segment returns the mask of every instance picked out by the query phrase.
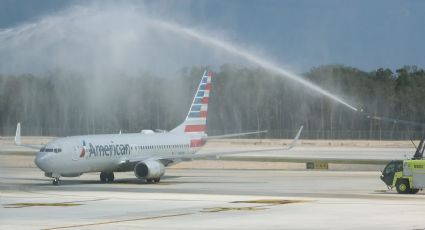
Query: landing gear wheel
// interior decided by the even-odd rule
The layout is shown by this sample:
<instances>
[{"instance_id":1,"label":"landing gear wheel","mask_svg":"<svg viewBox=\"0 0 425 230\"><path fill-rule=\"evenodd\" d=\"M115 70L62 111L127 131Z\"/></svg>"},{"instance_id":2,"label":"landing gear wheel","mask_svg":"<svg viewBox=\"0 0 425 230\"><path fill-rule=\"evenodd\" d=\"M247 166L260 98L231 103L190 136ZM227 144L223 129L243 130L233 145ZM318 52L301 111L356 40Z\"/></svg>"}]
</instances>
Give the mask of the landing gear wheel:
<instances>
[{"instance_id":1,"label":"landing gear wheel","mask_svg":"<svg viewBox=\"0 0 425 230\"><path fill-rule=\"evenodd\" d=\"M411 189L410 192L410 194L417 194L419 191L419 189Z\"/></svg>"},{"instance_id":2,"label":"landing gear wheel","mask_svg":"<svg viewBox=\"0 0 425 230\"><path fill-rule=\"evenodd\" d=\"M154 179L155 184L156 183L160 182L160 178L155 178L157 179Z\"/></svg>"},{"instance_id":3,"label":"landing gear wheel","mask_svg":"<svg viewBox=\"0 0 425 230\"><path fill-rule=\"evenodd\" d=\"M146 182L149 184L153 183L153 179L146 179Z\"/></svg>"},{"instance_id":4,"label":"landing gear wheel","mask_svg":"<svg viewBox=\"0 0 425 230\"><path fill-rule=\"evenodd\" d=\"M114 173L113 172L109 172L107 175L108 182L111 183L114 181Z\"/></svg>"},{"instance_id":5,"label":"landing gear wheel","mask_svg":"<svg viewBox=\"0 0 425 230\"><path fill-rule=\"evenodd\" d=\"M408 181L404 179L400 180L399 179L396 183L396 189L399 194L407 194L411 193L411 191L410 186Z\"/></svg>"},{"instance_id":6,"label":"landing gear wheel","mask_svg":"<svg viewBox=\"0 0 425 230\"><path fill-rule=\"evenodd\" d=\"M60 182L59 178L54 178L53 181L53 185L57 185L55 186L59 185L59 181Z\"/></svg>"},{"instance_id":7,"label":"landing gear wheel","mask_svg":"<svg viewBox=\"0 0 425 230\"><path fill-rule=\"evenodd\" d=\"M107 179L106 174L105 172L101 172L100 175L100 179L101 183L106 183Z\"/></svg>"},{"instance_id":8,"label":"landing gear wheel","mask_svg":"<svg viewBox=\"0 0 425 230\"><path fill-rule=\"evenodd\" d=\"M112 172L101 172L100 175L100 181L103 183L112 183L114 180L114 173Z\"/></svg>"}]
</instances>

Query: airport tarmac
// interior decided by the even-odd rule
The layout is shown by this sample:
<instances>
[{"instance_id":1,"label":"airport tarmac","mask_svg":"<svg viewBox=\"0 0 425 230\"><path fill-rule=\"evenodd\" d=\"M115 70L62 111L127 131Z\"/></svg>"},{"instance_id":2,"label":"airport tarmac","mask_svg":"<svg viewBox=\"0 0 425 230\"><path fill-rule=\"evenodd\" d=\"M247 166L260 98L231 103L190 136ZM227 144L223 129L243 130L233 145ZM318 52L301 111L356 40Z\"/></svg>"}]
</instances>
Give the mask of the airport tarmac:
<instances>
[{"instance_id":1,"label":"airport tarmac","mask_svg":"<svg viewBox=\"0 0 425 230\"><path fill-rule=\"evenodd\" d=\"M0 155L0 229L126 229L130 228L161 229L398 229L424 229L425 225L422 216L425 211L425 192L420 192L415 195L400 195L393 191L388 191L379 178L380 172L373 170L360 171L332 170L304 170L301 163L228 161L200 161L184 162L168 169L165 176L159 184L147 184L135 178L132 172L124 173L116 173L116 182L111 184L101 184L98 180L98 173L86 174L78 178L64 178L60 186L53 186L50 179L44 177L42 172L35 167L32 155Z\"/></svg>"},{"instance_id":2,"label":"airport tarmac","mask_svg":"<svg viewBox=\"0 0 425 230\"><path fill-rule=\"evenodd\" d=\"M421 218L425 210L425 191L414 195L400 195L393 191L389 191L379 178L384 162L394 159L403 159L414 152L409 143L353 142L306 142L287 152L280 152L241 154L223 157L219 160L204 160L183 162L169 168L159 184L148 184L135 178L133 172L115 173L116 181L111 184L100 184L98 173L89 173L77 178L63 178L61 186L54 186L33 163L34 151L29 151L13 145L11 137L0 143L0 229L121 229L136 228L159 229L371 229L425 229L425 221ZM286 143L265 143L232 141L224 142L219 141L208 145L201 152L242 150L247 149L275 148ZM328 170L306 170L304 161L315 160L331 162ZM36 142L43 142L36 138Z\"/></svg>"}]
</instances>

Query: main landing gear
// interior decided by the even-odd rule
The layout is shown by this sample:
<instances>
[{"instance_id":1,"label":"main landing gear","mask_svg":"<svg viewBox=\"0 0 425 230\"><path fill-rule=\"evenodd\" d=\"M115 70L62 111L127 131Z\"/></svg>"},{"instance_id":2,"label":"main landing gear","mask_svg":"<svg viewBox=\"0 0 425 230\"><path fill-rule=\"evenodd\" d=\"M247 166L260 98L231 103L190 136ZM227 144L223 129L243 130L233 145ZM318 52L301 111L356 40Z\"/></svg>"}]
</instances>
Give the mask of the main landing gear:
<instances>
[{"instance_id":1,"label":"main landing gear","mask_svg":"<svg viewBox=\"0 0 425 230\"><path fill-rule=\"evenodd\" d=\"M100 175L100 181L103 183L112 183L114 180L114 173L112 172L101 172Z\"/></svg>"},{"instance_id":2,"label":"main landing gear","mask_svg":"<svg viewBox=\"0 0 425 230\"><path fill-rule=\"evenodd\" d=\"M57 185L55 186L59 185L60 182L59 177L55 177L53 180L53 185Z\"/></svg>"}]
</instances>

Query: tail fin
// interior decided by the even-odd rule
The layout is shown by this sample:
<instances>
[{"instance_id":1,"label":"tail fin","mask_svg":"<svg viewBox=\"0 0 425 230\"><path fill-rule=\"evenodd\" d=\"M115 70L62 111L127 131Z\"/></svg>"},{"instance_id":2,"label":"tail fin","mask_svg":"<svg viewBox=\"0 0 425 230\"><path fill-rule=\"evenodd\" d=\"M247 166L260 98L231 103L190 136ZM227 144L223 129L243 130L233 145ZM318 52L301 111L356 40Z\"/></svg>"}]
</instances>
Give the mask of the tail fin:
<instances>
[{"instance_id":1,"label":"tail fin","mask_svg":"<svg viewBox=\"0 0 425 230\"><path fill-rule=\"evenodd\" d=\"M205 136L206 126L207 114L209 98L209 94L211 90L211 77L213 76L213 72L205 70L202 78L195 95L189 112L184 122L169 132L176 133L182 133L198 135Z\"/></svg>"}]
</instances>

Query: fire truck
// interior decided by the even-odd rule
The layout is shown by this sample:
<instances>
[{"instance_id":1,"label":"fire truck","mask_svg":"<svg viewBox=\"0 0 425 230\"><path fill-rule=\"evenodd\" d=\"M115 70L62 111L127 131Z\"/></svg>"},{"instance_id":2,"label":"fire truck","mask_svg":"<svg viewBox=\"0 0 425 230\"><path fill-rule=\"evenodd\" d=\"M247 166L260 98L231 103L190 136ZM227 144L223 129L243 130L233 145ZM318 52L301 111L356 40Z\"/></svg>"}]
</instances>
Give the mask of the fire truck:
<instances>
[{"instance_id":1,"label":"fire truck","mask_svg":"<svg viewBox=\"0 0 425 230\"><path fill-rule=\"evenodd\" d=\"M416 149L416 151L412 159L404 160L395 160L388 163L382 173L381 179L388 187L392 189L395 187L399 194L416 194L425 187L425 160L423 159L424 147L424 143L425 139L422 139Z\"/></svg>"}]
</instances>

